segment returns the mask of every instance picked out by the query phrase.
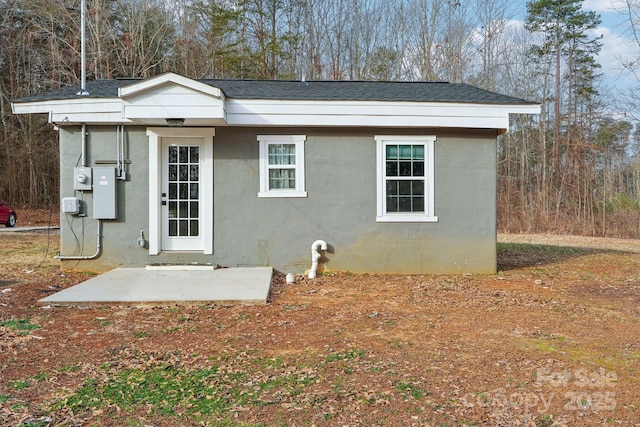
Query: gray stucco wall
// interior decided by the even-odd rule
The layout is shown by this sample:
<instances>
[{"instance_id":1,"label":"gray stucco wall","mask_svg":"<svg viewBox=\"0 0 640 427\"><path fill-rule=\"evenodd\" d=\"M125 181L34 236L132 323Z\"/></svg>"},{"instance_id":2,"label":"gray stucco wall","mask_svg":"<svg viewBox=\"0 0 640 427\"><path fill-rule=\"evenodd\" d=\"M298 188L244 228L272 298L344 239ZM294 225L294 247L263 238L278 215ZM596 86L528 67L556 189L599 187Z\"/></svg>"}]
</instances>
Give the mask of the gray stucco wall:
<instances>
[{"instance_id":1,"label":"gray stucco wall","mask_svg":"<svg viewBox=\"0 0 640 427\"><path fill-rule=\"evenodd\" d=\"M148 235L148 139L144 127L127 127L125 142L127 181L118 181L118 219L103 221L103 254L93 261L65 261L66 268L101 271L118 266L143 266L149 263L209 262L229 267L260 265L270 265L283 272L303 272L311 266L311 242L320 239L327 241L331 248L322 259L325 269L337 271L403 273L452 273L461 272L490 273L496 270L496 136L494 131L453 131L440 129L411 130L411 135L436 135L435 152L435 212L439 219L438 223L376 223L376 148L374 134L403 134L396 129L302 129L216 128L214 144L214 255L163 253L155 257L136 245L140 228ZM305 134L306 174L307 198L258 198L258 134ZM92 192L85 192L83 196L76 192L76 196L85 198L87 218L79 218L61 213L61 254L93 254L96 248L96 221L92 219ZM81 133L79 127L63 127L61 131L61 197L73 195L73 167L80 161ZM115 161L116 149L115 126L103 128L89 126L87 158L91 166Z\"/></svg>"}]
</instances>

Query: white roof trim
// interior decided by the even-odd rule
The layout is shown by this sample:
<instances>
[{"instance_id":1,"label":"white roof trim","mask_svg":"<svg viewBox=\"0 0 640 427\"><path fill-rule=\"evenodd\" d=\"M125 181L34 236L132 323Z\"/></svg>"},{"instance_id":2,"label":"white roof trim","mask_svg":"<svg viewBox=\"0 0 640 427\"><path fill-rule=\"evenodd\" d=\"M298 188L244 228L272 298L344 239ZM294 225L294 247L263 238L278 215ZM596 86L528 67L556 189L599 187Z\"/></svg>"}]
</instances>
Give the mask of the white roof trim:
<instances>
[{"instance_id":1,"label":"white roof trim","mask_svg":"<svg viewBox=\"0 0 640 427\"><path fill-rule=\"evenodd\" d=\"M312 126L329 127L333 126L356 127L406 127L483 128L504 131L509 129L509 114L540 114L540 106L536 104L483 104L461 103L380 101L319 101L240 99L218 99L211 104L218 104L218 110L211 109L208 116L201 106L180 106L181 118L185 118L185 126ZM14 114L48 113L50 122L61 125L82 123L95 124L133 123L155 126L165 126L165 117L129 118L125 115L125 101L120 98L73 98L75 99L40 101L25 103L11 103ZM180 84L185 80L190 83L189 88L201 84L177 75L166 74L152 80L156 83L148 86L145 81L127 87L126 94L133 101L133 96L162 85Z\"/></svg>"},{"instance_id":2,"label":"white roof trim","mask_svg":"<svg viewBox=\"0 0 640 427\"><path fill-rule=\"evenodd\" d=\"M224 94L220 89L174 73L167 73L150 78L118 88L118 93L119 97L125 99L163 86L172 84L182 86L217 98L224 99Z\"/></svg>"}]
</instances>

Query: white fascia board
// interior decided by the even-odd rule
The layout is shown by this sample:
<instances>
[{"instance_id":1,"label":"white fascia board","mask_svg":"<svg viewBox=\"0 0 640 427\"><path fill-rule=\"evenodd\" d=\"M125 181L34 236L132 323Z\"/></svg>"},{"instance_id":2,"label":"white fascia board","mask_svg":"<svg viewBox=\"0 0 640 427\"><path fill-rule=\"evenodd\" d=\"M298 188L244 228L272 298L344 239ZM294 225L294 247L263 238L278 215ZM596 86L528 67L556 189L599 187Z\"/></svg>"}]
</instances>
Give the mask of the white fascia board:
<instances>
[{"instance_id":1,"label":"white fascia board","mask_svg":"<svg viewBox=\"0 0 640 427\"><path fill-rule=\"evenodd\" d=\"M12 103L12 110L14 114L32 114L45 113L49 115L49 121L52 123L125 123L129 121L122 118L121 100L117 98L77 98L75 99L52 100L23 103Z\"/></svg>"},{"instance_id":2,"label":"white fascia board","mask_svg":"<svg viewBox=\"0 0 640 427\"><path fill-rule=\"evenodd\" d=\"M173 73L167 73L147 79L122 87L118 89L119 97L126 98L164 86L169 85L179 85L217 98L224 99L224 95L220 89Z\"/></svg>"},{"instance_id":3,"label":"white fascia board","mask_svg":"<svg viewBox=\"0 0 640 427\"><path fill-rule=\"evenodd\" d=\"M13 114L47 113L51 123L147 123L162 124L164 118L176 116L179 110L181 118L192 119L200 125L222 125L237 126L287 126L406 127L443 127L488 128L505 130L509 128L509 114L540 114L540 106L536 104L508 105L435 103L407 102L303 101L215 99L206 109L202 104L189 106L184 104L171 106L157 105L160 110L153 113L140 111L125 116L125 110L135 107L118 98L75 98L71 99L42 101L24 103L12 103ZM148 102L144 107L149 108Z\"/></svg>"},{"instance_id":4,"label":"white fascia board","mask_svg":"<svg viewBox=\"0 0 640 427\"><path fill-rule=\"evenodd\" d=\"M452 127L509 129L509 113L539 114L539 105L506 105L439 103L405 102L309 101L235 100L227 100L227 123L232 126L380 126L403 127Z\"/></svg>"}]
</instances>

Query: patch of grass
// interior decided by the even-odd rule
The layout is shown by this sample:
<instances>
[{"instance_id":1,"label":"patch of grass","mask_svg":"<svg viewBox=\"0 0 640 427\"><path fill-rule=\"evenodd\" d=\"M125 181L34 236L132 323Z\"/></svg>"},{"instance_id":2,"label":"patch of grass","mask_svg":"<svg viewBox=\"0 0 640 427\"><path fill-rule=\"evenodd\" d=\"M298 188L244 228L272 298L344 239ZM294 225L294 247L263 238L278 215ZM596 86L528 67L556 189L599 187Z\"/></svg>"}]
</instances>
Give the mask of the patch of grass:
<instances>
[{"instance_id":1,"label":"patch of grass","mask_svg":"<svg viewBox=\"0 0 640 427\"><path fill-rule=\"evenodd\" d=\"M145 331L137 331L133 332L133 337L138 339L145 338L149 336L149 333Z\"/></svg>"},{"instance_id":2,"label":"patch of grass","mask_svg":"<svg viewBox=\"0 0 640 427\"><path fill-rule=\"evenodd\" d=\"M8 402L12 400L12 397L8 395L2 394L0 394L0 404Z\"/></svg>"},{"instance_id":3,"label":"patch of grass","mask_svg":"<svg viewBox=\"0 0 640 427\"><path fill-rule=\"evenodd\" d=\"M9 383L9 387L16 390L23 390L28 388L31 386L31 382L27 380L17 380L19 381L14 381Z\"/></svg>"},{"instance_id":4,"label":"patch of grass","mask_svg":"<svg viewBox=\"0 0 640 427\"><path fill-rule=\"evenodd\" d=\"M96 317L95 319L94 317L94 322L96 322L100 327L104 327L108 326L112 324L112 322L103 317Z\"/></svg>"},{"instance_id":5,"label":"patch of grass","mask_svg":"<svg viewBox=\"0 0 640 427\"><path fill-rule=\"evenodd\" d=\"M75 413L92 412L109 407L116 406L126 411L144 408L154 415L165 417L182 417L186 415L195 420L213 417L219 420L230 416L234 408L248 407L252 406L259 407L290 399L299 394L315 379L315 375L309 371L293 369L282 369L280 359L255 358L251 360L248 366L229 366L189 369L171 364L154 365L147 368L132 368L106 373L104 378L93 378L86 381L71 395L54 403L50 409L56 411L65 408ZM265 369L269 374L265 375Z\"/></svg>"},{"instance_id":6,"label":"patch of grass","mask_svg":"<svg viewBox=\"0 0 640 427\"><path fill-rule=\"evenodd\" d=\"M49 374L46 372L41 372L37 374L32 378L39 382L48 380L49 378Z\"/></svg>"},{"instance_id":7,"label":"patch of grass","mask_svg":"<svg viewBox=\"0 0 640 427\"><path fill-rule=\"evenodd\" d=\"M549 427L553 426L553 419L552 417L548 415L544 415L536 420L536 427Z\"/></svg>"},{"instance_id":8,"label":"patch of grass","mask_svg":"<svg viewBox=\"0 0 640 427\"><path fill-rule=\"evenodd\" d=\"M27 335L29 331L35 330L41 327L32 323L27 319L12 319L10 320L4 321L0 324L1 326L11 328L20 331L20 335Z\"/></svg>"},{"instance_id":9,"label":"patch of grass","mask_svg":"<svg viewBox=\"0 0 640 427\"><path fill-rule=\"evenodd\" d=\"M515 267L531 267L543 264L562 261L567 259L597 253L596 249L561 246L520 243L498 242L497 247L498 271L503 271Z\"/></svg>"},{"instance_id":10,"label":"patch of grass","mask_svg":"<svg viewBox=\"0 0 640 427\"><path fill-rule=\"evenodd\" d=\"M325 360L328 362L358 359L364 357L366 354L365 350L359 349L350 349L340 352L333 352L328 355Z\"/></svg>"},{"instance_id":11,"label":"patch of grass","mask_svg":"<svg viewBox=\"0 0 640 427\"><path fill-rule=\"evenodd\" d=\"M415 384L403 381L396 384L395 386L396 390L400 391L406 396L410 396L415 399L418 400L422 399L426 396L430 394L430 392L415 385Z\"/></svg>"}]
</instances>

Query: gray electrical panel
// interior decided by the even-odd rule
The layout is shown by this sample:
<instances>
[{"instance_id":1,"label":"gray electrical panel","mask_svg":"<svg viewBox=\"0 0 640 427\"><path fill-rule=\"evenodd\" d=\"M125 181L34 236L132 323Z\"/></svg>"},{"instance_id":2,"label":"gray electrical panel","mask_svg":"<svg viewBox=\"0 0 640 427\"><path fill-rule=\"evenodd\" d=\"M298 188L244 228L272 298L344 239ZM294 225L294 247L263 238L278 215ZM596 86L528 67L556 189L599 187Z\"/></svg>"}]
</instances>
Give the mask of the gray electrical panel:
<instances>
[{"instance_id":1,"label":"gray electrical panel","mask_svg":"<svg viewBox=\"0 0 640 427\"><path fill-rule=\"evenodd\" d=\"M93 167L93 217L96 219L116 219L117 215L116 168L110 167Z\"/></svg>"}]
</instances>

